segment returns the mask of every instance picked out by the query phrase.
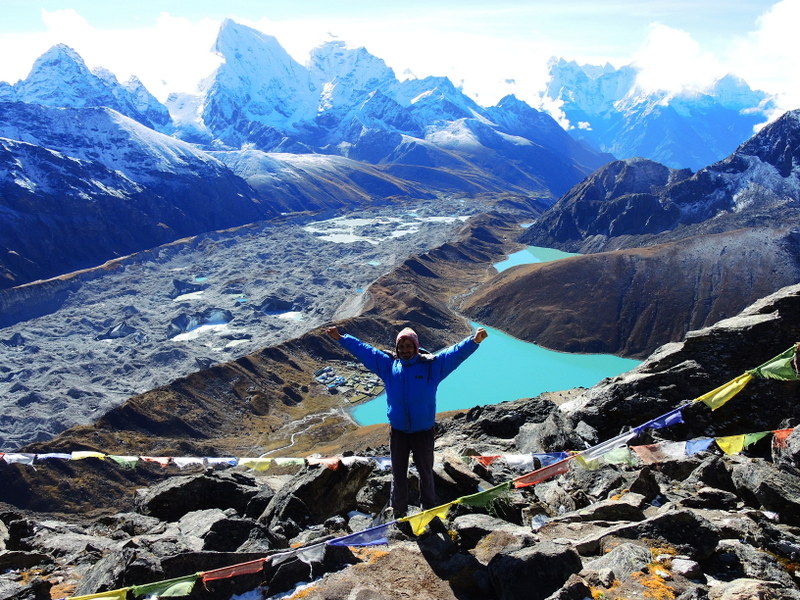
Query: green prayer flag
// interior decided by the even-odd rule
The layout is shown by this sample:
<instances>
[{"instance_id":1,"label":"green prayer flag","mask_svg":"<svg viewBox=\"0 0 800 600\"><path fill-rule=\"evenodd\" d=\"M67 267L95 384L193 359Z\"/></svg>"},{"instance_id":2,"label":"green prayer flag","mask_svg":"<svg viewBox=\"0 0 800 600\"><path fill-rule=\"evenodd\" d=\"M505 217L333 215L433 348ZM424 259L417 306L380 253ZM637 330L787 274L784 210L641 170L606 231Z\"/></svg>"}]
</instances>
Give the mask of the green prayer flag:
<instances>
[{"instance_id":1,"label":"green prayer flag","mask_svg":"<svg viewBox=\"0 0 800 600\"><path fill-rule=\"evenodd\" d=\"M465 505L474 507L485 508L506 494L511 488L513 482L509 481L477 493L459 498L459 503Z\"/></svg>"},{"instance_id":2,"label":"green prayer flag","mask_svg":"<svg viewBox=\"0 0 800 600\"><path fill-rule=\"evenodd\" d=\"M770 431L766 431L760 432L746 434L744 442L744 448L747 448L772 432Z\"/></svg>"},{"instance_id":3,"label":"green prayer flag","mask_svg":"<svg viewBox=\"0 0 800 600\"><path fill-rule=\"evenodd\" d=\"M108 455L108 458L121 465L122 466L130 468L134 468L138 462L139 458L138 456L130 456L112 455Z\"/></svg>"},{"instance_id":4,"label":"green prayer flag","mask_svg":"<svg viewBox=\"0 0 800 600\"><path fill-rule=\"evenodd\" d=\"M798 374L794 367L793 362L796 350L795 346L793 346L781 354L749 372L758 377L786 381L799 380Z\"/></svg>"},{"instance_id":5,"label":"green prayer flag","mask_svg":"<svg viewBox=\"0 0 800 600\"><path fill-rule=\"evenodd\" d=\"M629 447L621 447L610 451L603 455L602 457L607 464L618 464L632 466L636 466L638 463L633 453Z\"/></svg>"},{"instance_id":6,"label":"green prayer flag","mask_svg":"<svg viewBox=\"0 0 800 600\"><path fill-rule=\"evenodd\" d=\"M198 578L198 574L192 574L192 575L135 586L132 587L133 594L138 598L143 596L172 597L185 596L190 594Z\"/></svg>"}]
</instances>

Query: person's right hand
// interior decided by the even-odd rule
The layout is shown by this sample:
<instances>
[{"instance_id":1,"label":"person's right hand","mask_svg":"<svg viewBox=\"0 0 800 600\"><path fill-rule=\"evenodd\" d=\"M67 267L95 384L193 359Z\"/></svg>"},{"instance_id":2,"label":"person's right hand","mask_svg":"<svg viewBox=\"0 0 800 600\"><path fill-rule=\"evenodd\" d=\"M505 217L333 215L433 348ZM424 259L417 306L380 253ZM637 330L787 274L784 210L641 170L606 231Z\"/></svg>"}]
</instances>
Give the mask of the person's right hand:
<instances>
[{"instance_id":1,"label":"person's right hand","mask_svg":"<svg viewBox=\"0 0 800 600\"><path fill-rule=\"evenodd\" d=\"M337 342L340 338L341 340L341 335L336 326L331 326L333 327L329 327L325 330L329 337L330 337Z\"/></svg>"}]
</instances>

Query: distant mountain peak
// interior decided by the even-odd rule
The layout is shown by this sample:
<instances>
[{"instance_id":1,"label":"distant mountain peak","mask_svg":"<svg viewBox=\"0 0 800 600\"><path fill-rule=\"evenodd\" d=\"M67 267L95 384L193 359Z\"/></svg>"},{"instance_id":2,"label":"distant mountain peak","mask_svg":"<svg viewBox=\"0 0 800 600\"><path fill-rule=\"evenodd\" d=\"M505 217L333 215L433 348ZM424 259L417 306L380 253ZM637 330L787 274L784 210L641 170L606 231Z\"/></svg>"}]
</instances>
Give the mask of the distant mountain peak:
<instances>
[{"instance_id":1,"label":"distant mountain peak","mask_svg":"<svg viewBox=\"0 0 800 600\"><path fill-rule=\"evenodd\" d=\"M674 168L691 168L695 170L722 159L753 134L755 127L766 122L772 107L768 96L762 92L753 90L742 80L732 75L721 78L706 90L646 91L638 85L639 68L631 64L616 69L610 65L583 65L562 59L550 61L550 80L544 94L548 102L555 101L571 126L569 130L572 136L620 158L645 156Z\"/></svg>"},{"instance_id":2,"label":"distant mountain peak","mask_svg":"<svg viewBox=\"0 0 800 600\"><path fill-rule=\"evenodd\" d=\"M365 97L376 90L391 94L391 90L397 86L397 81L393 70L387 66L383 60L372 55L363 47L348 47L342 40L332 40L324 43L312 50L307 64L313 84L321 91L318 109L320 114L332 111L344 111L352 109L356 104L364 101Z\"/></svg>"},{"instance_id":3,"label":"distant mountain peak","mask_svg":"<svg viewBox=\"0 0 800 600\"><path fill-rule=\"evenodd\" d=\"M246 141L247 132L252 130L252 123L279 130L294 130L303 123L311 121L316 115L317 95L307 70L293 59L274 37L227 19L221 25L214 49L224 60L208 81L202 116L205 123L225 143L238 147Z\"/></svg>"},{"instance_id":4,"label":"distant mountain peak","mask_svg":"<svg viewBox=\"0 0 800 600\"><path fill-rule=\"evenodd\" d=\"M146 90L138 79L133 78L125 85L120 84L115 75L103 67L91 71L75 50L64 44L57 44L40 56L35 62L27 78L13 85L13 100L53 107L68 108L103 107L111 108L149 127L162 131L168 130L170 119L166 108Z\"/></svg>"}]
</instances>

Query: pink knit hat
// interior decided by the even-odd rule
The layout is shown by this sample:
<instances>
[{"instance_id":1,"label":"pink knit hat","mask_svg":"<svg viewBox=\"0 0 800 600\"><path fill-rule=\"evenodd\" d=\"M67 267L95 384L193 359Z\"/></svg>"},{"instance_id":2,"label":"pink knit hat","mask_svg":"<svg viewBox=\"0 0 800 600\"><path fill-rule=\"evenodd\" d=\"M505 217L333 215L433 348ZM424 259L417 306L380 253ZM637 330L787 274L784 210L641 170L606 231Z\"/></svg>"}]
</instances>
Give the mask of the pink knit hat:
<instances>
[{"instance_id":1,"label":"pink knit hat","mask_svg":"<svg viewBox=\"0 0 800 600\"><path fill-rule=\"evenodd\" d=\"M417 352L419 352L420 347L418 337L415 331L409 327L406 327L397 334L395 349L402 338L410 339L413 343Z\"/></svg>"}]
</instances>

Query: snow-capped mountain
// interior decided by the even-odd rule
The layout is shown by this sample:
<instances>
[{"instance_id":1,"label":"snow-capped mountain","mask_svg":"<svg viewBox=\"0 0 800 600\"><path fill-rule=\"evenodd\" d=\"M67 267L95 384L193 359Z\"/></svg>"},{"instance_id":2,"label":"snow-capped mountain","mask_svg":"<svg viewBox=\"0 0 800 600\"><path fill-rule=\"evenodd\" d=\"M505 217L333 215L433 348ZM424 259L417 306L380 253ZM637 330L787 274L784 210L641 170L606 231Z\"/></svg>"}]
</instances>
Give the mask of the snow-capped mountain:
<instances>
[{"instance_id":1,"label":"snow-capped mountain","mask_svg":"<svg viewBox=\"0 0 800 600\"><path fill-rule=\"evenodd\" d=\"M675 168L690 168L695 170L725 157L744 141L752 136L756 127L766 122L771 108L769 97L762 92L751 90L744 81L729 75L720 79L709 91L677 94L667 92L645 93L637 86L637 69L630 65L616 69L608 64L604 66L582 65L561 59L550 63L550 82L543 94L551 101L556 101L568 122L571 135L619 158L645 157Z\"/></svg>"},{"instance_id":2,"label":"snow-capped mountain","mask_svg":"<svg viewBox=\"0 0 800 600\"><path fill-rule=\"evenodd\" d=\"M120 84L112 73L104 69L98 69L93 73L78 54L66 45L60 44L50 49L35 62L27 78L5 88L5 93L0 89L0 101L18 101L54 107L82 108L87 107L106 107L111 108L151 128L163 131L169 130L170 118L167 109L152 96L135 76L124 84Z\"/></svg>"},{"instance_id":3,"label":"snow-capped mountain","mask_svg":"<svg viewBox=\"0 0 800 600\"><path fill-rule=\"evenodd\" d=\"M225 60L207 82L202 109L202 120L215 137L227 146L238 147L249 142L262 146L277 146L285 132L295 132L300 126L313 120L317 113L318 95L307 69L292 59L275 38L248 27L240 26L226 19L221 26L214 50Z\"/></svg>"},{"instance_id":4,"label":"snow-capped mountain","mask_svg":"<svg viewBox=\"0 0 800 600\"><path fill-rule=\"evenodd\" d=\"M346 113L363 103L370 95L379 90L381 94L391 96L398 83L393 70L387 66L383 60L372 55L363 48L349 48L343 41L338 40L328 42L312 50L308 64L310 78L319 94L318 101L318 112L319 116Z\"/></svg>"},{"instance_id":5,"label":"snow-capped mountain","mask_svg":"<svg viewBox=\"0 0 800 600\"><path fill-rule=\"evenodd\" d=\"M221 162L189 144L157 132L108 108L53 108L37 104L0 102L0 223L0 268L3 272L1 288L76 270L193 234L252 222L276 215L276 211Z\"/></svg>"},{"instance_id":6,"label":"snow-capped mountain","mask_svg":"<svg viewBox=\"0 0 800 600\"><path fill-rule=\"evenodd\" d=\"M728 157L693 174L688 169L675 170L646 159L631 159L609 163L569 191L527 230L522 239L530 244L555 246L584 252L647 245L660 241L674 240L701 233L713 233L741 228L780 226L790 228L800 226L800 109L787 113L764 128Z\"/></svg>"},{"instance_id":7,"label":"snow-capped mountain","mask_svg":"<svg viewBox=\"0 0 800 600\"><path fill-rule=\"evenodd\" d=\"M482 108L443 76L399 82L385 63L362 48L350 48L338 41L329 42L313 50L307 69L291 59L274 38L227 19L221 27L216 48L225 61L205 84L206 93L198 103L178 96L168 103L174 116L182 115L176 130L196 133L204 128L212 147L231 151L246 146L269 152L318 153L335 154L375 164L406 164L427 168L447 165L466 173L496 169L516 174L508 181L514 186L524 186L543 194L560 192L611 157L587 149L567 135L550 117L527 106L526 119L535 115L536 127L520 123L518 109L516 117L503 118L504 107ZM200 108L193 116L191 106Z\"/></svg>"}]
</instances>

